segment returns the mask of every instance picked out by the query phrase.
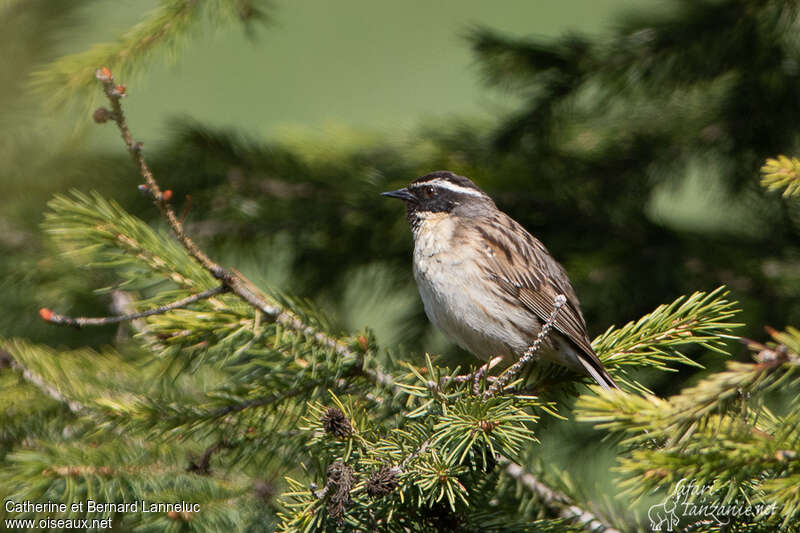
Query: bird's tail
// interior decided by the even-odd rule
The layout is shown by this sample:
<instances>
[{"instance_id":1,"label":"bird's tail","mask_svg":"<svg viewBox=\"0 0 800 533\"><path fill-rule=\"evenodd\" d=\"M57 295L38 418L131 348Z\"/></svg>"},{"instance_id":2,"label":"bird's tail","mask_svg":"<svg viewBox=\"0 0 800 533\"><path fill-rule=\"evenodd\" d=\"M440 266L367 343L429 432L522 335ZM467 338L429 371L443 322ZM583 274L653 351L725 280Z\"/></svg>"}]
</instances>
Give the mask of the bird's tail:
<instances>
[{"instance_id":1,"label":"bird's tail","mask_svg":"<svg viewBox=\"0 0 800 533\"><path fill-rule=\"evenodd\" d=\"M584 357L578 357L581 363L589 375L599 384L605 389L608 390L614 389L619 390L620 388L607 371L598 360L595 366L595 361L588 360Z\"/></svg>"}]
</instances>

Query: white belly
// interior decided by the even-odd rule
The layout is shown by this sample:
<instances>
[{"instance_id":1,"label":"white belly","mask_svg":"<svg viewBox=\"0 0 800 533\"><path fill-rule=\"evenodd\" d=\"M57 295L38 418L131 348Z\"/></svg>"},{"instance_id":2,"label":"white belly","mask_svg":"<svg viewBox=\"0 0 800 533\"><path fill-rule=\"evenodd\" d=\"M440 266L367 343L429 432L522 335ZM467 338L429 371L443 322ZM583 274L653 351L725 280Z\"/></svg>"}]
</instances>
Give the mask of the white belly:
<instances>
[{"instance_id":1,"label":"white belly","mask_svg":"<svg viewBox=\"0 0 800 533\"><path fill-rule=\"evenodd\" d=\"M538 332L538 320L524 309L516 310L487 289L486 273L481 272L473 256L463 253L456 255L451 250L452 224L448 219L436 220L435 231L421 231L415 240L414 261L414 274L426 313L430 320L452 340L481 359L487 360L499 355L512 359L522 354ZM422 224L430 224L434 221L426 221Z\"/></svg>"}]
</instances>

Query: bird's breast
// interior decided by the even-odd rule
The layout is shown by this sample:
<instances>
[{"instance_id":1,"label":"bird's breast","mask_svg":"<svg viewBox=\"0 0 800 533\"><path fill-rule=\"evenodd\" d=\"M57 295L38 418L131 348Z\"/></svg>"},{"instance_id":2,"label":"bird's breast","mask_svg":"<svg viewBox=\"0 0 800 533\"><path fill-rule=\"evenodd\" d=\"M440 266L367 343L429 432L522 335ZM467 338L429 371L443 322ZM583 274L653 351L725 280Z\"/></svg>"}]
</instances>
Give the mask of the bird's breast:
<instances>
[{"instance_id":1,"label":"bird's breast","mask_svg":"<svg viewBox=\"0 0 800 533\"><path fill-rule=\"evenodd\" d=\"M422 221L415 236L414 259L413 264L414 274L427 314L437 327L443 330L449 314L453 314L459 296L464 290L465 275L468 267L463 256L453 244L454 224L447 216L430 216Z\"/></svg>"},{"instance_id":2,"label":"bird's breast","mask_svg":"<svg viewBox=\"0 0 800 533\"><path fill-rule=\"evenodd\" d=\"M421 223L415 238L414 259L414 275L426 313L435 326L463 348L485 360L498 355L510 356L528 342L528 332L536 328L535 318L528 313L508 309L506 302L499 298L489 285L490 281L479 260L479 254L484 253L481 249L472 247L458 238L455 231L454 221L447 217L431 217Z\"/></svg>"}]
</instances>

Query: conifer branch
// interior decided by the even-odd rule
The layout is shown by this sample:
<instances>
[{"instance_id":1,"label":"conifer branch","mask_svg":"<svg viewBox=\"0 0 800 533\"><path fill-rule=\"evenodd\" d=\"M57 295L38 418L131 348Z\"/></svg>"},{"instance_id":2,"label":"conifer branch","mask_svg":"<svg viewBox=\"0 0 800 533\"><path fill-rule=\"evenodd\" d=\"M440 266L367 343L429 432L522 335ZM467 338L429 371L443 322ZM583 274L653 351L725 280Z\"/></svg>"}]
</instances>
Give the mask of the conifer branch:
<instances>
[{"instance_id":1,"label":"conifer branch","mask_svg":"<svg viewBox=\"0 0 800 533\"><path fill-rule=\"evenodd\" d=\"M792 369L800 365L800 356L793 352L791 342L800 338L792 328L788 333L771 332L777 342L789 341L789 345L779 344L772 348L753 341L745 341L754 354L757 363L728 362L726 370L712 374L695 385L665 400L650 394L639 396L622 394L616 391L605 391L598 395L585 395L578 399L578 420L593 423L598 428L631 435L623 442L630 444L637 444L655 439L680 448L684 447L701 422L708 421L714 414L722 414L731 403L745 396L770 389L784 377L792 375Z\"/></svg>"},{"instance_id":2,"label":"conifer branch","mask_svg":"<svg viewBox=\"0 0 800 533\"><path fill-rule=\"evenodd\" d=\"M298 332L344 357L355 358L357 354L343 342L305 323L295 314L269 302L265 295L251 282L238 271L226 269L214 261L203 251L196 244L186 232L182 222L176 214L170 203L171 191L161 189L144 157L141 144L135 140L126 121L121 102L126 93L126 86L116 83L110 69L103 67L96 71L96 77L101 83L112 109L101 108L95 111L95 119L99 124L110 120L115 123L128 150L145 182L140 188L149 194L178 241L195 261L215 278L228 290L275 322ZM365 371L370 377L383 384L392 383L384 374L373 371Z\"/></svg>"},{"instance_id":3,"label":"conifer branch","mask_svg":"<svg viewBox=\"0 0 800 533\"><path fill-rule=\"evenodd\" d=\"M275 404L287 399L292 398L309 391L325 383L322 379L314 381L309 380L301 386L287 389L282 392L272 394L268 396L260 397L236 403L219 408L207 414L208 418L218 419L230 414L238 412L255 407L264 407Z\"/></svg>"},{"instance_id":4,"label":"conifer branch","mask_svg":"<svg viewBox=\"0 0 800 533\"><path fill-rule=\"evenodd\" d=\"M728 503L745 500L772 507L768 521L772 525L794 523L800 511L800 502L797 498L797 465L800 419L797 401L788 402L788 412L776 414L763 404L766 393L778 390L788 398L795 397L800 380L797 376L800 365L800 331L790 327L784 333L767 328L773 340L765 344L743 339L756 361L749 363L729 361L726 370L710 375L692 387L683 389L681 393L664 400L648 394L641 396L625 395L615 391L603 391L596 395L584 395L578 401L578 420L593 422L596 428L605 429L623 436L622 444L629 451L620 460L619 470L626 477L619 483L626 493L638 498L655 490L673 486L681 479L692 479L695 484L726 488L720 494L720 501Z\"/></svg>"},{"instance_id":5,"label":"conifer branch","mask_svg":"<svg viewBox=\"0 0 800 533\"><path fill-rule=\"evenodd\" d=\"M698 345L715 352L726 354L726 341L738 338L730 334L731 330L744 324L729 321L738 311L737 302L726 299L728 293L723 285L710 292L696 292L687 297L681 296L669 304L663 304L638 320L629 322L621 327L612 326L591 343L606 368L616 368L619 375L624 379L626 368L647 366L667 371L671 370L670 363L680 363L693 366L702 366L683 354L678 348L688 344ZM638 388L637 384L627 381Z\"/></svg>"},{"instance_id":6,"label":"conifer branch","mask_svg":"<svg viewBox=\"0 0 800 533\"><path fill-rule=\"evenodd\" d=\"M767 159L765 163L760 169L762 174L761 185L765 187L770 191L785 188L782 194L783 197L791 197L800 195L800 160L796 157L791 158L781 155L774 159L772 158Z\"/></svg>"},{"instance_id":7,"label":"conifer branch","mask_svg":"<svg viewBox=\"0 0 800 533\"><path fill-rule=\"evenodd\" d=\"M517 481L526 489L537 497L550 512L570 522L576 522L588 531L611 533L621 533L617 529L605 524L592 513L577 506L564 494L548 486L531 473L526 471L522 466L504 457L500 462L505 463L504 472Z\"/></svg>"},{"instance_id":8,"label":"conifer branch","mask_svg":"<svg viewBox=\"0 0 800 533\"><path fill-rule=\"evenodd\" d=\"M198 458L190 460L190 463L186 471L207 476L211 474L210 465L211 460L214 454L224 449L229 448L233 445L225 440L220 440L206 449Z\"/></svg>"},{"instance_id":9,"label":"conifer branch","mask_svg":"<svg viewBox=\"0 0 800 533\"><path fill-rule=\"evenodd\" d=\"M24 379L52 399L67 406L72 413L79 414L86 412L87 407L77 401L71 400L62 394L56 389L47 383L37 374L31 371L23 365L15 358L11 358L10 364L13 369L23 376Z\"/></svg>"},{"instance_id":10,"label":"conifer branch","mask_svg":"<svg viewBox=\"0 0 800 533\"><path fill-rule=\"evenodd\" d=\"M34 74L34 84L54 104L63 104L76 92L90 89L92 72L99 65L109 65L129 76L141 70L146 61L159 49L170 48L173 55L193 35L197 35L205 20L212 20L218 23L231 23L238 20L246 22L267 18L262 0L160 0L157 7L145 15L141 21L112 42L97 44L82 52L61 57Z\"/></svg>"},{"instance_id":11,"label":"conifer branch","mask_svg":"<svg viewBox=\"0 0 800 533\"><path fill-rule=\"evenodd\" d=\"M58 444L37 440L31 448L18 450L18 460L6 465L2 486L26 491L34 478L36 488L43 491L57 491L62 495L64 486L75 490L88 489L104 496L107 502L128 503L139 501L141 511L142 500L149 502L172 502L177 496L185 501L199 504L201 512L195 515L196 523L213 524L202 529L217 531L239 531L245 529L243 518L236 508L240 503L239 498L246 497L249 487L244 479L221 479L193 474L178 465L179 455L174 448L161 444L143 441L131 435L118 435L105 439L94 434L91 446L78 440L66 439ZM186 510L174 514L157 512L160 523L156 530L170 529L164 522L164 518L178 519Z\"/></svg>"},{"instance_id":12,"label":"conifer branch","mask_svg":"<svg viewBox=\"0 0 800 533\"><path fill-rule=\"evenodd\" d=\"M56 313L47 308L42 308L39 313L43 319L48 322L59 325L66 325L78 327L89 326L99 326L124 322L155 315L163 314L175 309L183 308L193 303L227 292L229 288L223 285L216 287L188 297L180 299L165 305L139 312L115 316L88 318L90 317L70 317Z\"/></svg>"}]
</instances>

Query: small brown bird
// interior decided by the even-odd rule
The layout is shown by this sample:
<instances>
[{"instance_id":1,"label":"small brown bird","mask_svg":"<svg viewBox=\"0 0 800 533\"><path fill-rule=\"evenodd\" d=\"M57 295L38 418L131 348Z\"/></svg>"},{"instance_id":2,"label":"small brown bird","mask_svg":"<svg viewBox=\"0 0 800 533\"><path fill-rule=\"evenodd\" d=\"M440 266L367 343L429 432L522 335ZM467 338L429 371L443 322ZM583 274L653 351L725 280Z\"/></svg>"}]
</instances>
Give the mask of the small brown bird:
<instances>
[{"instance_id":1,"label":"small brown bird","mask_svg":"<svg viewBox=\"0 0 800 533\"><path fill-rule=\"evenodd\" d=\"M492 199L469 179L447 171L439 171L420 177L405 188L381 194L404 200L414 239L413 271L427 316L435 325L460 346L486 361L501 355L507 361L518 359L533 342L553 310L556 297L561 294L566 298L539 353L543 357L591 377L606 389L618 387L592 349L577 297L562 266L554 260L542 244L513 219L498 209Z\"/></svg>"}]
</instances>

